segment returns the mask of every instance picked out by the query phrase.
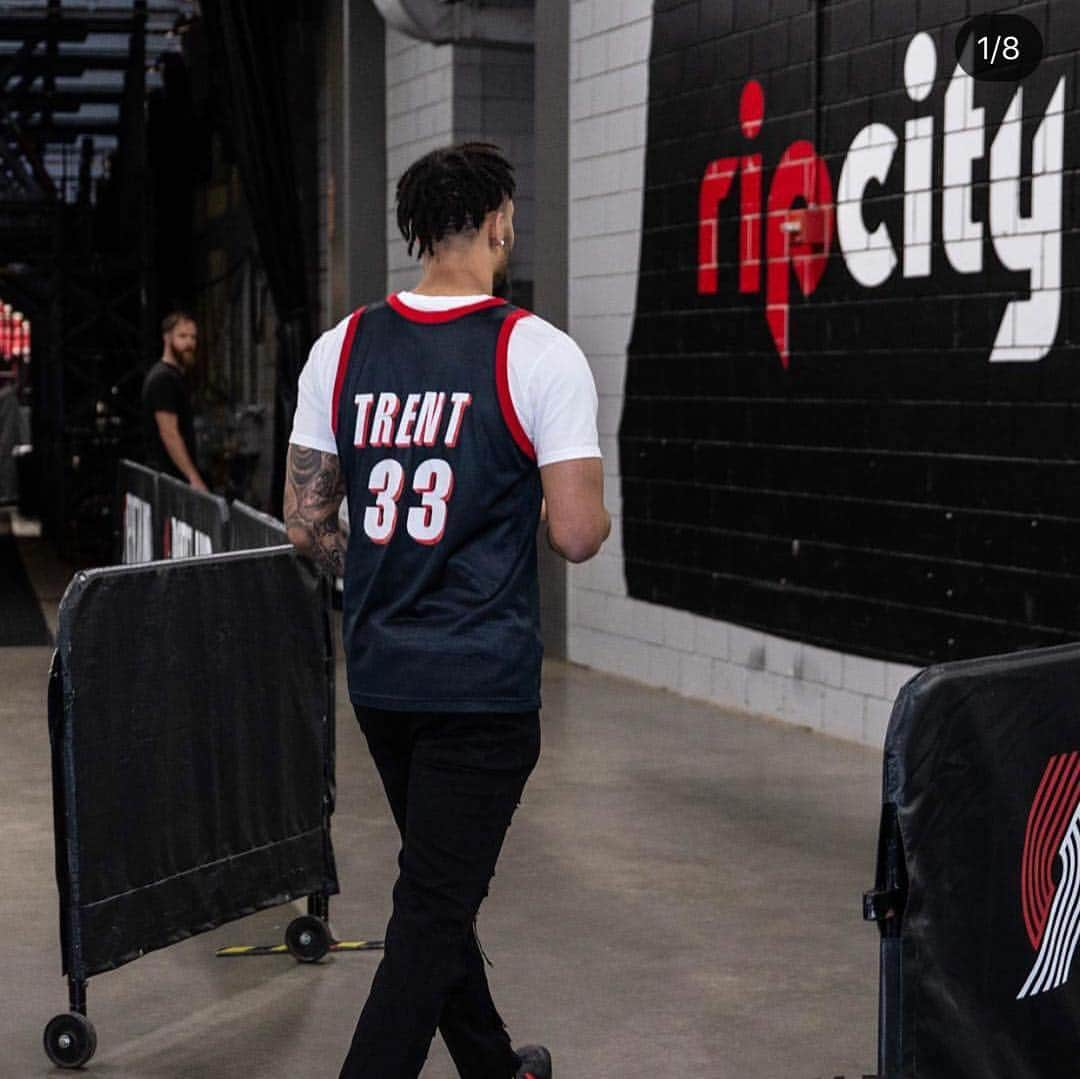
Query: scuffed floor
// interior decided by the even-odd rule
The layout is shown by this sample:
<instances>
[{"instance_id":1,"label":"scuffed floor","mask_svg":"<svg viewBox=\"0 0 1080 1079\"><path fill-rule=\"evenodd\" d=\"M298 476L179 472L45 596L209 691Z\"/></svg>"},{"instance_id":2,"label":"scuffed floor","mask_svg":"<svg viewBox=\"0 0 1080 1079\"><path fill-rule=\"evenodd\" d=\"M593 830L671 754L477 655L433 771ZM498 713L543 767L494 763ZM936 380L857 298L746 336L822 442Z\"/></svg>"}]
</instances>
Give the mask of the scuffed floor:
<instances>
[{"instance_id":1,"label":"scuffed floor","mask_svg":"<svg viewBox=\"0 0 1080 1079\"><path fill-rule=\"evenodd\" d=\"M874 1071L877 1003L877 931L861 922L860 895L872 882L880 785L879 753L768 720L746 717L555 661L545 668L544 750L512 827L479 924L495 998L517 1042L544 1041L552 1048L557 1079L683 1079L829 1079ZM293 912L277 908L159 952L90 981L89 1010L100 1044L86 1074L114 1079L334 1079L379 953L343 954L311 967L282 957L218 960L213 953L221 944L276 943ZM45 699L48 647L0 648L0 962L4 987L0 1019L0 1075L17 1079L54 1074L40 1046L45 1021L67 1006L58 942ZM341 938L382 937L396 868L396 833L345 695L345 673L338 663L338 807L333 830L343 894L331 903L331 922ZM39 544L23 540L24 559L51 626L65 575ZM457 1074L437 1038L423 1076L450 1079Z\"/></svg>"}]
</instances>

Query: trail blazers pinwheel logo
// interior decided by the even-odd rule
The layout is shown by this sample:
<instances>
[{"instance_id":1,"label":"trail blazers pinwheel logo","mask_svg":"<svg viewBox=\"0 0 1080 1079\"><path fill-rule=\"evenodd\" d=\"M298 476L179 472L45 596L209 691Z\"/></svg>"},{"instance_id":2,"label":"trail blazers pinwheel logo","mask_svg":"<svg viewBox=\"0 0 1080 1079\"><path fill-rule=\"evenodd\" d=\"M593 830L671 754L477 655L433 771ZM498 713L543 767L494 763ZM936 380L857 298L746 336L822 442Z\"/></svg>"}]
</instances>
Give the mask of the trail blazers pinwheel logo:
<instances>
[{"instance_id":1,"label":"trail blazers pinwheel logo","mask_svg":"<svg viewBox=\"0 0 1080 1079\"><path fill-rule=\"evenodd\" d=\"M1021 883L1022 910L1028 937L1037 954L1032 969L1016 999L1023 999L1061 987L1068 980L1080 933L1080 751L1053 756L1048 762L1028 816L1022 862ZM1054 879L1055 860L1059 869L1058 880Z\"/></svg>"}]
</instances>

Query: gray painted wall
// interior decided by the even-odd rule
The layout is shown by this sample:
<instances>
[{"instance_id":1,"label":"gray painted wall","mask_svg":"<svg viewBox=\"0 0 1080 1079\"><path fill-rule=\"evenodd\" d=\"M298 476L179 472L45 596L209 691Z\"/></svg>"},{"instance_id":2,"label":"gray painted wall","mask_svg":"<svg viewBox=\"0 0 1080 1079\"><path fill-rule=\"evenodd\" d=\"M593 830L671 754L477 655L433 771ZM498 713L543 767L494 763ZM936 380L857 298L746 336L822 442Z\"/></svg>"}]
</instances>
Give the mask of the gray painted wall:
<instances>
[{"instance_id":1,"label":"gray painted wall","mask_svg":"<svg viewBox=\"0 0 1080 1079\"><path fill-rule=\"evenodd\" d=\"M535 242L533 246L534 295L533 306L537 313L563 330L568 322L569 74L570 22L569 0L537 0L535 17L534 114ZM541 584L541 623L546 654L561 658L567 656L567 565L546 544L546 527L541 527L538 547Z\"/></svg>"},{"instance_id":2,"label":"gray painted wall","mask_svg":"<svg viewBox=\"0 0 1080 1079\"><path fill-rule=\"evenodd\" d=\"M347 58L343 73L343 119L340 149L345 171L336 186L335 197L343 202L341 216L344 250L344 312L383 297L387 289L386 210L386 99L385 32L383 20L370 0L341 0L344 15L342 38Z\"/></svg>"}]
</instances>

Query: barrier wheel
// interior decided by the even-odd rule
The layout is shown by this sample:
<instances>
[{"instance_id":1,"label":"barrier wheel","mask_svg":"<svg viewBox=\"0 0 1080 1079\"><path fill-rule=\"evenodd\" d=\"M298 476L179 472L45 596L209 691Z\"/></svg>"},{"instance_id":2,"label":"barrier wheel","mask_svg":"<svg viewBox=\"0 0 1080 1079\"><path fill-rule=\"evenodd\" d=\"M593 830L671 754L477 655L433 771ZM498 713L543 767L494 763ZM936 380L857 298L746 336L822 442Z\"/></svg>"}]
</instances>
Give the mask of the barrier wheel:
<instances>
[{"instance_id":1,"label":"barrier wheel","mask_svg":"<svg viewBox=\"0 0 1080 1079\"><path fill-rule=\"evenodd\" d=\"M328 926L321 919L311 915L303 915L294 919L286 929L285 944L288 950L299 962L316 963L328 953L332 942Z\"/></svg>"},{"instance_id":2,"label":"barrier wheel","mask_svg":"<svg viewBox=\"0 0 1080 1079\"><path fill-rule=\"evenodd\" d=\"M50 1060L60 1068L79 1068L86 1064L93 1056L97 1046L96 1032L92 1023L83 1015L73 1012L56 1015L46 1026L43 1038L45 1051Z\"/></svg>"}]
</instances>

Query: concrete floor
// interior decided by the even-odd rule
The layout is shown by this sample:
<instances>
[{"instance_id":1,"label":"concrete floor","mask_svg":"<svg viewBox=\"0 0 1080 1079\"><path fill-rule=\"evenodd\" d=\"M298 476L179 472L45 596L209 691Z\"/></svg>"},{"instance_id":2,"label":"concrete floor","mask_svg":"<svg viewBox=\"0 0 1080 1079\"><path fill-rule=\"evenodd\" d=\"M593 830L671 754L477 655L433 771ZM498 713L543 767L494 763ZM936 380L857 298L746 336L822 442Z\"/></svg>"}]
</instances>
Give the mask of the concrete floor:
<instances>
[{"instance_id":1,"label":"concrete floor","mask_svg":"<svg viewBox=\"0 0 1080 1079\"><path fill-rule=\"evenodd\" d=\"M545 668L542 757L513 824L480 924L495 997L516 1041L543 1040L553 1049L557 1079L704 1077L708 1079L828 1079L872 1072L875 1060L877 931L860 921L860 893L872 883L880 782L878 753L772 721L743 716L559 662ZM100 1043L89 1074L116 1079L334 1079L379 953L345 954L308 967L283 957L219 961L212 952L223 944L277 942L292 907L268 911L151 955L90 981L88 1005ZM67 1006L58 945L45 696L49 648L0 648L0 884L2 1000L0 1011L0 1076L18 1079L54 1074L40 1046L44 1023ZM395 870L396 832L346 699L344 670L339 669L338 808L333 830L343 894L332 903L331 920L340 938L382 937ZM70 569L53 562L43 544L27 540L22 550L50 620ZM423 1076L450 1079L457 1074L437 1037Z\"/></svg>"}]
</instances>

